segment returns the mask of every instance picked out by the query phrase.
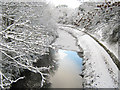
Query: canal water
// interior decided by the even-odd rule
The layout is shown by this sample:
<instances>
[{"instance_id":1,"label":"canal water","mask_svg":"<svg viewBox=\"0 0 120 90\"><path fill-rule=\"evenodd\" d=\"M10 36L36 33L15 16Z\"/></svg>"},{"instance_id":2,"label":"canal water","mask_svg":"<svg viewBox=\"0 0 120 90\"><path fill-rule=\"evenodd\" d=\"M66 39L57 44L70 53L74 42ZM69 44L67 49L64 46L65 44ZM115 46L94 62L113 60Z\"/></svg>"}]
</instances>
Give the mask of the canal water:
<instances>
[{"instance_id":1,"label":"canal water","mask_svg":"<svg viewBox=\"0 0 120 90\"><path fill-rule=\"evenodd\" d=\"M78 54L77 52L73 51L64 50L60 49L56 55L56 59L58 64L58 66L57 70L54 72L55 73L50 75L51 88L82 88L82 79L80 75L79 74L81 73L82 63L82 59Z\"/></svg>"}]
</instances>

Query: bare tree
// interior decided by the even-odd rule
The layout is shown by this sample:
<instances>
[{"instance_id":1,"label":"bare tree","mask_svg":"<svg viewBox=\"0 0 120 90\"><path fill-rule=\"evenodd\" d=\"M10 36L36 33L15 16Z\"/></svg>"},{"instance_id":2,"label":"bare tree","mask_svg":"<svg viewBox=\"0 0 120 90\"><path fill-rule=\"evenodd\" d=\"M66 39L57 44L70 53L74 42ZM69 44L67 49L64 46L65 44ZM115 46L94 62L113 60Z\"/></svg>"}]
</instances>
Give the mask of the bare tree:
<instances>
[{"instance_id":1,"label":"bare tree","mask_svg":"<svg viewBox=\"0 0 120 90\"><path fill-rule=\"evenodd\" d=\"M2 14L2 21L1 25L2 27L0 30L0 54L2 55L0 59L0 84L1 88L9 88L12 83L24 78L25 77L20 77L20 74L22 70L27 69L33 72L38 73L40 74L42 78L41 83L41 87L42 87L45 81L45 77L43 76L47 75L46 73L42 73L42 71L50 69L50 67L35 67L33 66L33 62L36 62L38 58L38 56L45 54L47 52L48 52L50 44L55 37L55 31L54 31L56 28L54 22L52 22L52 17L51 15L49 6L43 2L35 2L37 3L29 2L28 3L22 2L1 2L2 11L0 14L1 16Z\"/></svg>"}]
</instances>

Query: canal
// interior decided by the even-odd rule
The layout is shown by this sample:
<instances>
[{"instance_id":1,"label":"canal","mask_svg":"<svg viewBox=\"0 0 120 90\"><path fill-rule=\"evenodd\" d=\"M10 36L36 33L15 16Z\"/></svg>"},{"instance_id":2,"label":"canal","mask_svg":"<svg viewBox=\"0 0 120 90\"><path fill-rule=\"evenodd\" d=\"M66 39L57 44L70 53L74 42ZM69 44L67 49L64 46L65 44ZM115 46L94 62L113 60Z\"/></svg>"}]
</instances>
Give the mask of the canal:
<instances>
[{"instance_id":1,"label":"canal","mask_svg":"<svg viewBox=\"0 0 120 90\"><path fill-rule=\"evenodd\" d=\"M51 72L50 76L51 88L82 88L82 79L80 75L79 74L81 73L82 65L82 59L78 54L77 52L73 51L71 51L59 49L57 55L56 53L56 58L58 66L55 72L54 73L53 75Z\"/></svg>"}]
</instances>

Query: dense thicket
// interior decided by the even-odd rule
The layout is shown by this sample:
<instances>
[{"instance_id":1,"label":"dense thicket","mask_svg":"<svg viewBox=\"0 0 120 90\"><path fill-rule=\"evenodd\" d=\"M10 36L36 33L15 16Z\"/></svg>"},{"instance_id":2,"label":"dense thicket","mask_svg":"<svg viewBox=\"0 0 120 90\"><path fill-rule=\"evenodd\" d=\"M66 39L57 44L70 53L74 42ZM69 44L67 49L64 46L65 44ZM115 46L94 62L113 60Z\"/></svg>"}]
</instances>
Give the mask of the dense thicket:
<instances>
[{"instance_id":1,"label":"dense thicket","mask_svg":"<svg viewBox=\"0 0 120 90\"><path fill-rule=\"evenodd\" d=\"M1 88L9 88L12 83L24 78L26 77L20 77L21 72L25 70L26 69L30 71L35 73L39 73L41 76L42 77L40 86L42 87L45 81L45 77L44 76L48 74L42 72L45 70L50 69L50 67L37 67L32 64L38 60L40 56L49 52L49 49L50 45L52 42L56 37L56 30L55 32L56 26L53 20L52 21L52 16L50 8L50 6L43 2L1 2L0 7L1 9L0 14L1 18L0 18L2 22L0 24L1 24L0 33L0 56L1 54L0 63L0 84Z\"/></svg>"}]
</instances>

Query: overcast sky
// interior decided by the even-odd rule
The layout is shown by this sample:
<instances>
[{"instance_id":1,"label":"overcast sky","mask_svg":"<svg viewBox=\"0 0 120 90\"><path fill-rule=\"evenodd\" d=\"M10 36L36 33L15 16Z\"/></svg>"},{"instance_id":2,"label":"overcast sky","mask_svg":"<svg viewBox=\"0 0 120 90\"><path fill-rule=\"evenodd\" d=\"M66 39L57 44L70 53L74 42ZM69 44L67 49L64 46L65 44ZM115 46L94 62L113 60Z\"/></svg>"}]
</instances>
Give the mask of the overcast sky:
<instances>
[{"instance_id":1,"label":"overcast sky","mask_svg":"<svg viewBox=\"0 0 120 90\"><path fill-rule=\"evenodd\" d=\"M56 6L61 5L66 5L71 8L75 8L79 6L81 3L82 2L89 2L87 1L94 2L104 2L106 0L46 0L47 2L52 4ZM107 1L108 1L109 0L107 0Z\"/></svg>"},{"instance_id":2,"label":"overcast sky","mask_svg":"<svg viewBox=\"0 0 120 90\"><path fill-rule=\"evenodd\" d=\"M75 8L79 6L81 4L80 1L83 2L88 2L86 1L94 2L98 1L96 2L104 2L105 0L46 0L47 2L56 6L61 5L66 5L71 8ZM29 2L35 1L33 2L46 1L44 0L1 0L4 1L17 1L21 2L28 1L26 2L30 1ZM115 1L120 1L120 0L112 0ZM111 0L106 0L108 1L113 1Z\"/></svg>"},{"instance_id":3,"label":"overcast sky","mask_svg":"<svg viewBox=\"0 0 120 90\"><path fill-rule=\"evenodd\" d=\"M66 5L71 8L75 8L79 6L80 4L80 2L76 0L45 0L48 2L56 6L60 5L64 5L62 4Z\"/></svg>"},{"instance_id":4,"label":"overcast sky","mask_svg":"<svg viewBox=\"0 0 120 90\"><path fill-rule=\"evenodd\" d=\"M75 8L79 6L81 4L80 1L83 2L89 2L87 1L92 2L105 2L105 0L45 0L50 3L51 3L56 6L59 5L64 5L62 4L66 5L71 8ZM106 0L109 1L115 1L113 2L117 1L120 1L120 0Z\"/></svg>"}]
</instances>

